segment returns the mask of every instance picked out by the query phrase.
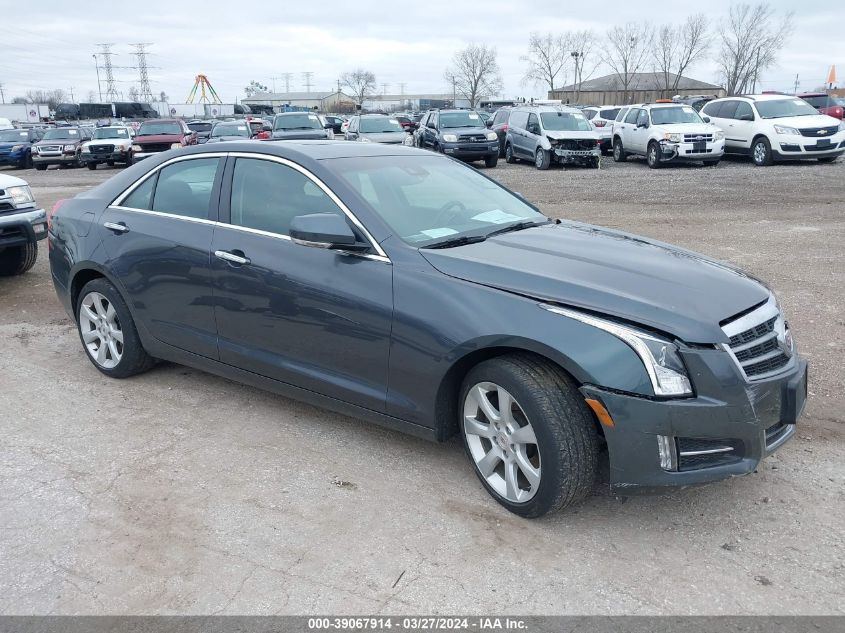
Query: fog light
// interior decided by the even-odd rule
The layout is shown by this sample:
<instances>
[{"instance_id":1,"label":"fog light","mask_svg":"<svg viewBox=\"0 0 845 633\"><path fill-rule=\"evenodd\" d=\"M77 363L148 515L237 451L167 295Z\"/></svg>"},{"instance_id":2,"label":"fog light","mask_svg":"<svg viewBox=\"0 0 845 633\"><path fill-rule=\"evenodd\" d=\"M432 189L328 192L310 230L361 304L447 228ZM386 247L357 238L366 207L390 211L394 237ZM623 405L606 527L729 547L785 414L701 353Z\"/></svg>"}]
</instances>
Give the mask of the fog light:
<instances>
[{"instance_id":1,"label":"fog light","mask_svg":"<svg viewBox=\"0 0 845 633\"><path fill-rule=\"evenodd\" d=\"M673 471L677 470L677 459L674 439L672 437L663 435L657 435L658 450L660 459L660 465L662 469L669 471Z\"/></svg>"},{"instance_id":2,"label":"fog light","mask_svg":"<svg viewBox=\"0 0 845 633\"><path fill-rule=\"evenodd\" d=\"M33 229L35 233L42 233L46 231L46 227L44 223L41 223L33 225Z\"/></svg>"}]
</instances>

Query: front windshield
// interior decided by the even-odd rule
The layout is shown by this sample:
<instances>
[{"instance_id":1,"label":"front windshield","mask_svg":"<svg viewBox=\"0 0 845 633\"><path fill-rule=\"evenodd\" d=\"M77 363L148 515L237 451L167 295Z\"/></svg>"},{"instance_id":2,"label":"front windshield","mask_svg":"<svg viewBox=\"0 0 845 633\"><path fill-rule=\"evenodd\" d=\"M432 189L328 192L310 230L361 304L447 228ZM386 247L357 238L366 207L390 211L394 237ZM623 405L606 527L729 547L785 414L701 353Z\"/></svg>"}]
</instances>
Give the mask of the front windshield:
<instances>
[{"instance_id":1,"label":"front windshield","mask_svg":"<svg viewBox=\"0 0 845 633\"><path fill-rule=\"evenodd\" d=\"M365 133L379 133L402 132L402 128L397 119L385 117L363 117L360 121L360 132Z\"/></svg>"},{"instance_id":2,"label":"front windshield","mask_svg":"<svg viewBox=\"0 0 845 633\"><path fill-rule=\"evenodd\" d=\"M756 102L755 105L760 116L765 119L772 119L788 117L818 115L818 111L802 99L796 98L783 99L760 101Z\"/></svg>"},{"instance_id":3,"label":"front windshield","mask_svg":"<svg viewBox=\"0 0 845 633\"><path fill-rule=\"evenodd\" d=\"M170 135L182 135L182 128L178 123L172 122L160 122L158 123L143 123L138 130L137 136Z\"/></svg>"},{"instance_id":4,"label":"front windshield","mask_svg":"<svg viewBox=\"0 0 845 633\"><path fill-rule=\"evenodd\" d=\"M703 123L703 121L698 113L691 107L686 106L682 107L667 107L655 108L651 110L651 117L653 125L679 124L694 123Z\"/></svg>"},{"instance_id":5,"label":"front windshield","mask_svg":"<svg viewBox=\"0 0 845 633\"><path fill-rule=\"evenodd\" d=\"M214 124L210 123L188 123L187 125L190 130L197 132L207 132L211 130Z\"/></svg>"},{"instance_id":6,"label":"front windshield","mask_svg":"<svg viewBox=\"0 0 845 633\"><path fill-rule=\"evenodd\" d=\"M237 136L249 137L250 133L247 124L242 124L227 123L223 124L216 124L211 134L212 137Z\"/></svg>"},{"instance_id":7,"label":"front windshield","mask_svg":"<svg viewBox=\"0 0 845 633\"><path fill-rule=\"evenodd\" d=\"M543 126L546 131L592 131L589 121L580 113L559 112L541 112L540 116Z\"/></svg>"},{"instance_id":8,"label":"front windshield","mask_svg":"<svg viewBox=\"0 0 845 633\"><path fill-rule=\"evenodd\" d=\"M0 131L0 142L17 142L24 141L28 140L28 132L24 130L7 130L3 131Z\"/></svg>"},{"instance_id":9,"label":"front windshield","mask_svg":"<svg viewBox=\"0 0 845 633\"><path fill-rule=\"evenodd\" d=\"M418 247L425 247L460 236L482 236L507 226L526 221L541 223L548 219L513 193L463 164L435 156L377 156L338 159L331 161L345 182L353 188L391 228L403 241Z\"/></svg>"},{"instance_id":10,"label":"front windshield","mask_svg":"<svg viewBox=\"0 0 845 633\"><path fill-rule=\"evenodd\" d=\"M322 129L322 126L317 115L302 113L304 114L295 114L279 116L275 119L274 126L274 130Z\"/></svg>"},{"instance_id":11,"label":"front windshield","mask_svg":"<svg viewBox=\"0 0 845 633\"><path fill-rule=\"evenodd\" d=\"M459 112L452 112L440 113L439 124L442 129L469 127L469 128L478 127L483 127L484 125L480 117L476 112L468 111L461 111Z\"/></svg>"},{"instance_id":12,"label":"front windshield","mask_svg":"<svg viewBox=\"0 0 845 633\"><path fill-rule=\"evenodd\" d=\"M129 137L128 131L124 128L99 128L94 131L93 138L96 139L128 139Z\"/></svg>"},{"instance_id":13,"label":"front windshield","mask_svg":"<svg viewBox=\"0 0 845 633\"><path fill-rule=\"evenodd\" d=\"M43 137L43 140L57 140L61 139L66 140L68 139L73 140L78 140L80 137L79 130L71 128L54 128L46 131Z\"/></svg>"}]
</instances>

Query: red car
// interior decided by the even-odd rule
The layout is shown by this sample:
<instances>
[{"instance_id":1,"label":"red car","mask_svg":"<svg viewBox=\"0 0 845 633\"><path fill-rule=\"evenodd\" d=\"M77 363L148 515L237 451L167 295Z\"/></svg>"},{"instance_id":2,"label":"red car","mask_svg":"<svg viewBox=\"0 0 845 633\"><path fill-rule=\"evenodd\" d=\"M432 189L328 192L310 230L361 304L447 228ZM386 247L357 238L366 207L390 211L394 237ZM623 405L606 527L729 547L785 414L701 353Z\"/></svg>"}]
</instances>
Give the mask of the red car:
<instances>
[{"instance_id":1,"label":"red car","mask_svg":"<svg viewBox=\"0 0 845 633\"><path fill-rule=\"evenodd\" d=\"M825 93L806 93L796 95L806 101L821 113L836 118L841 119L845 118L845 108L836 101L835 98Z\"/></svg>"},{"instance_id":2,"label":"red car","mask_svg":"<svg viewBox=\"0 0 845 633\"><path fill-rule=\"evenodd\" d=\"M404 131L411 133L418 127L417 123L407 116L403 115L398 115L391 117L397 120Z\"/></svg>"},{"instance_id":3,"label":"red car","mask_svg":"<svg viewBox=\"0 0 845 633\"><path fill-rule=\"evenodd\" d=\"M187 126L185 122L180 119L151 119L143 122L137 130L132 149L135 160L139 160L158 153L183 146L196 145L198 141L198 135Z\"/></svg>"}]
</instances>

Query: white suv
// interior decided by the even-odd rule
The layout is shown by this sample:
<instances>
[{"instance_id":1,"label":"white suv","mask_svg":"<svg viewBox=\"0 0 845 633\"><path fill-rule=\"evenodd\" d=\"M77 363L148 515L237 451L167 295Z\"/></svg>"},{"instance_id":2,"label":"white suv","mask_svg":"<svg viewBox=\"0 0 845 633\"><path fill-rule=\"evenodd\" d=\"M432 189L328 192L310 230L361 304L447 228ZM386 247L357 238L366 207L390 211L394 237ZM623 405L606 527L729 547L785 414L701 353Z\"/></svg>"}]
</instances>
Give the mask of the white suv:
<instances>
[{"instance_id":1,"label":"white suv","mask_svg":"<svg viewBox=\"0 0 845 633\"><path fill-rule=\"evenodd\" d=\"M707 103L702 110L703 115L724 131L726 138L726 152L751 156L757 166L768 166L778 159L792 159L815 158L822 162L832 162L845 152L845 123L832 117L821 114L812 106L800 98L781 94L721 98Z\"/></svg>"},{"instance_id":2,"label":"white suv","mask_svg":"<svg viewBox=\"0 0 845 633\"><path fill-rule=\"evenodd\" d=\"M658 103L635 104L622 110L613 125L613 154L615 162L624 162L629 154L645 156L649 167L658 168L669 162L693 161L702 162L707 166L717 166L724 153L725 135L722 130L708 123L690 106L672 103Z\"/></svg>"},{"instance_id":3,"label":"white suv","mask_svg":"<svg viewBox=\"0 0 845 633\"><path fill-rule=\"evenodd\" d=\"M603 154L610 154L612 151L612 134L613 124L620 111L621 106L591 106L583 109L582 112L599 135L601 140L601 150Z\"/></svg>"}]
</instances>

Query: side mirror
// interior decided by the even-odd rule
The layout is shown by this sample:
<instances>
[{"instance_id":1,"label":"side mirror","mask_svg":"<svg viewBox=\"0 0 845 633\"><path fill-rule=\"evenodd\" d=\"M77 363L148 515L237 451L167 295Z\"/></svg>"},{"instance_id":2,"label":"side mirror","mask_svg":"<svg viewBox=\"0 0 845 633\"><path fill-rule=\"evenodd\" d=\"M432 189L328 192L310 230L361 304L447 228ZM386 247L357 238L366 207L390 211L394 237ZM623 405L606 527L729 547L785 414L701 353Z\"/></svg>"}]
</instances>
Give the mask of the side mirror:
<instances>
[{"instance_id":1,"label":"side mirror","mask_svg":"<svg viewBox=\"0 0 845 633\"><path fill-rule=\"evenodd\" d=\"M293 242L300 245L327 249L356 247L356 237L343 217L332 213L320 213L297 216L291 220L289 233Z\"/></svg>"},{"instance_id":2,"label":"side mirror","mask_svg":"<svg viewBox=\"0 0 845 633\"><path fill-rule=\"evenodd\" d=\"M746 121L754 121L754 117L753 114L744 114L739 117L739 120Z\"/></svg>"},{"instance_id":3,"label":"side mirror","mask_svg":"<svg viewBox=\"0 0 845 633\"><path fill-rule=\"evenodd\" d=\"M710 123L711 121L710 117L706 116L702 118L705 123Z\"/></svg>"},{"instance_id":4,"label":"side mirror","mask_svg":"<svg viewBox=\"0 0 845 633\"><path fill-rule=\"evenodd\" d=\"M649 126L648 122L638 122L636 126L638 128L648 128Z\"/></svg>"}]
</instances>

